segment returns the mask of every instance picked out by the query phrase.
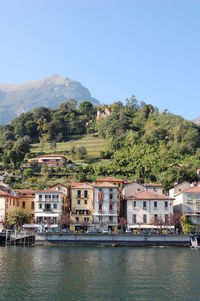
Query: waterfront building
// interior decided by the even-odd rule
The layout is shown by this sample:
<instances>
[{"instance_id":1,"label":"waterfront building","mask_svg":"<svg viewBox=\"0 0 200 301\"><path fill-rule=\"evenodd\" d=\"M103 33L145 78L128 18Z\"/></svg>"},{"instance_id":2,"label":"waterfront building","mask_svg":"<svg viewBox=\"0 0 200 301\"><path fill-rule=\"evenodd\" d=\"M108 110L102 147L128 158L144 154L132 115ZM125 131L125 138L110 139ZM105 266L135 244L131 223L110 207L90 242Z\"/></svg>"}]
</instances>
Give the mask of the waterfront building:
<instances>
[{"instance_id":1,"label":"waterfront building","mask_svg":"<svg viewBox=\"0 0 200 301\"><path fill-rule=\"evenodd\" d=\"M29 159L28 162L31 165L35 164L41 167L44 166L58 168L56 167L61 167L61 168L65 166L67 162L67 159L62 155L51 154L47 155L41 155L36 158L32 159Z\"/></svg>"},{"instance_id":2,"label":"waterfront building","mask_svg":"<svg viewBox=\"0 0 200 301\"><path fill-rule=\"evenodd\" d=\"M56 227L58 225L59 221L63 214L64 210L64 196L62 192L55 189L49 188L50 189L41 190L35 193L35 222L38 224L44 224L48 226Z\"/></svg>"},{"instance_id":3,"label":"waterfront building","mask_svg":"<svg viewBox=\"0 0 200 301\"><path fill-rule=\"evenodd\" d=\"M124 182L124 184L122 192L122 197L123 201L121 202L120 211L120 215L125 217L127 220L127 200L131 197L137 193L138 193L145 190L144 186L140 184L135 181L126 181L128 182Z\"/></svg>"},{"instance_id":4,"label":"waterfront building","mask_svg":"<svg viewBox=\"0 0 200 301\"><path fill-rule=\"evenodd\" d=\"M63 193L64 201L64 213L69 213L70 211L70 191L69 187L63 184L57 183L49 187L52 189L54 189Z\"/></svg>"},{"instance_id":5,"label":"waterfront building","mask_svg":"<svg viewBox=\"0 0 200 301\"><path fill-rule=\"evenodd\" d=\"M70 216L71 220L70 229L72 231L78 231L82 230L86 231L91 227L93 220L93 215L92 217L93 212L94 192L94 187L90 184L86 183L82 183L72 182L71 185L71 209Z\"/></svg>"},{"instance_id":6,"label":"waterfront building","mask_svg":"<svg viewBox=\"0 0 200 301\"><path fill-rule=\"evenodd\" d=\"M185 190L189 189L192 185L192 184L186 181L185 181L181 183L175 183L173 189L172 187L169 191L169 196L173 197Z\"/></svg>"},{"instance_id":7,"label":"waterfront building","mask_svg":"<svg viewBox=\"0 0 200 301\"><path fill-rule=\"evenodd\" d=\"M6 191L0 190L0 232L3 231L5 225L7 221L7 216L9 212L10 211L15 209L16 208L16 204L18 200L18 198L17 196Z\"/></svg>"},{"instance_id":8,"label":"waterfront building","mask_svg":"<svg viewBox=\"0 0 200 301\"><path fill-rule=\"evenodd\" d=\"M160 193L151 191L143 191L131 196L129 196L127 202L127 224L129 229L136 229L141 227L145 228L149 228L160 225L170 225L171 221L171 216L173 213L173 198L172 198Z\"/></svg>"},{"instance_id":9,"label":"waterfront building","mask_svg":"<svg viewBox=\"0 0 200 301\"><path fill-rule=\"evenodd\" d=\"M122 191L124 183L124 180L115 178L113 177L106 177L102 178L99 178L95 181L98 183L104 183L106 182L114 185L117 186L118 190L118 201L117 212L118 216L121 216L121 212L123 212L124 204L123 205Z\"/></svg>"},{"instance_id":10,"label":"waterfront building","mask_svg":"<svg viewBox=\"0 0 200 301\"><path fill-rule=\"evenodd\" d=\"M178 212L182 214L187 216L190 222L195 225L200 225L200 187L198 186L194 186L189 188L174 195L174 212Z\"/></svg>"},{"instance_id":11,"label":"waterfront building","mask_svg":"<svg viewBox=\"0 0 200 301\"><path fill-rule=\"evenodd\" d=\"M93 212L94 220L94 225L96 229L111 231L116 231L118 227L118 216L117 212L118 202L118 189L116 185L106 182L103 183L101 182L97 183L93 183L94 191L94 214Z\"/></svg>"},{"instance_id":12,"label":"waterfront building","mask_svg":"<svg viewBox=\"0 0 200 301\"><path fill-rule=\"evenodd\" d=\"M17 189L15 190L18 197L17 201L16 202L16 207L17 207L21 208L25 210L29 218L29 222L32 223L34 223L35 219L35 191L31 189Z\"/></svg>"}]
</instances>

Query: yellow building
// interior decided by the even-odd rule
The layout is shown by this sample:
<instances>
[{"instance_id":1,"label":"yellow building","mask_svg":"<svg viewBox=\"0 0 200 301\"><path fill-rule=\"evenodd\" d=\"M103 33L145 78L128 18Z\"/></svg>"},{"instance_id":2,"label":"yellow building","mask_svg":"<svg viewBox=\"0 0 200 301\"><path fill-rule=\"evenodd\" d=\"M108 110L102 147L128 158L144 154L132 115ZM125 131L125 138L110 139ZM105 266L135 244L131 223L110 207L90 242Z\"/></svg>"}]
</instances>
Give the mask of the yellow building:
<instances>
[{"instance_id":1,"label":"yellow building","mask_svg":"<svg viewBox=\"0 0 200 301\"><path fill-rule=\"evenodd\" d=\"M20 207L20 208L24 209L29 217L29 221L30 223L34 223L35 211L35 200L34 202L35 196L35 191L31 189L17 189L16 191L18 198L16 201L16 207Z\"/></svg>"},{"instance_id":2,"label":"yellow building","mask_svg":"<svg viewBox=\"0 0 200 301\"><path fill-rule=\"evenodd\" d=\"M93 221L93 214L92 216L93 210L94 194L94 190L93 186L86 183L80 183L75 182L71 183L71 209L70 216L71 220L70 229L72 231L79 231L83 230L86 231L91 225Z\"/></svg>"}]
</instances>

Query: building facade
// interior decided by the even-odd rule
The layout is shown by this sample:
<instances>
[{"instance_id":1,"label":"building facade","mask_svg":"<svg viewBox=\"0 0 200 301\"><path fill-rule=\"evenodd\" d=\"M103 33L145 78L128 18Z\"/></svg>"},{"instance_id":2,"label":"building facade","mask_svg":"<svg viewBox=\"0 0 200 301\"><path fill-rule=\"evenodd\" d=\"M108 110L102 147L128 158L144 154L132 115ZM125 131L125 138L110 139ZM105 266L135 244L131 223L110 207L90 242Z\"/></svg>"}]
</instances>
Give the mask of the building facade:
<instances>
[{"instance_id":1,"label":"building facade","mask_svg":"<svg viewBox=\"0 0 200 301\"><path fill-rule=\"evenodd\" d=\"M21 208L25 210L29 218L29 222L32 223L36 222L35 221L35 191L31 189L17 189L15 190L18 197L16 204L16 206Z\"/></svg>"},{"instance_id":2,"label":"building facade","mask_svg":"<svg viewBox=\"0 0 200 301\"><path fill-rule=\"evenodd\" d=\"M31 164L35 164L42 167L43 166L52 167L54 168L61 167L61 168L65 166L67 162L67 159L62 155L51 154L49 155L43 155L36 157L38 158L31 159L28 161L30 165Z\"/></svg>"},{"instance_id":3,"label":"building facade","mask_svg":"<svg viewBox=\"0 0 200 301\"><path fill-rule=\"evenodd\" d=\"M167 196L162 194L151 192L153 191L145 191L136 194L128 198L127 203L127 223L129 229L133 229L141 227L145 228L150 228L151 226L166 225L166 226L171 224L171 217L173 213L173 198Z\"/></svg>"},{"instance_id":4,"label":"building facade","mask_svg":"<svg viewBox=\"0 0 200 301\"><path fill-rule=\"evenodd\" d=\"M116 231L118 227L118 216L117 212L118 206L118 188L114 185L110 183L104 182L106 183L97 183L93 184L94 190L94 225L96 229L110 231Z\"/></svg>"},{"instance_id":5,"label":"building facade","mask_svg":"<svg viewBox=\"0 0 200 301\"><path fill-rule=\"evenodd\" d=\"M190 187L190 188L178 193L179 194L174 195L174 212L178 212L182 214L182 215L186 215L192 224L196 225L200 225L200 187L198 186L193 186L195 187Z\"/></svg>"},{"instance_id":6,"label":"building facade","mask_svg":"<svg viewBox=\"0 0 200 301\"><path fill-rule=\"evenodd\" d=\"M80 183L75 182L71 183L71 206L70 219L71 217L70 230L73 231L80 231L82 230L87 231L91 226L93 222L93 210L94 194L94 190L93 186L87 183Z\"/></svg>"},{"instance_id":7,"label":"building facade","mask_svg":"<svg viewBox=\"0 0 200 301\"><path fill-rule=\"evenodd\" d=\"M35 223L40 224L44 224L48 226L57 226L59 222L59 220L62 216L64 211L64 198L63 193L57 190L53 189L45 189L47 190L42 190L35 193Z\"/></svg>"}]
</instances>

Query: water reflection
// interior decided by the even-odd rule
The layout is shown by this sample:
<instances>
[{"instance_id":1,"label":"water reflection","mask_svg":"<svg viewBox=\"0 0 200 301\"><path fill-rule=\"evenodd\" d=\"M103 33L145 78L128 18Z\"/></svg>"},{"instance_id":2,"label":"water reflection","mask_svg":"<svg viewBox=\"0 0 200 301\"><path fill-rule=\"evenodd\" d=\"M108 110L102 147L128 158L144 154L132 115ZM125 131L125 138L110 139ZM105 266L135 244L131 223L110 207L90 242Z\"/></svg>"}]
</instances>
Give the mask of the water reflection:
<instances>
[{"instance_id":1,"label":"water reflection","mask_svg":"<svg viewBox=\"0 0 200 301\"><path fill-rule=\"evenodd\" d=\"M30 248L9 247L5 248L0 248L0 300L6 301L19 300L44 300L52 301L56 300L85 301L99 301L104 300L108 301L145 300L200 300L200 294L199 280L200 274L200 252L195 250L180 248L123 248L69 247L42 247Z\"/></svg>"}]
</instances>

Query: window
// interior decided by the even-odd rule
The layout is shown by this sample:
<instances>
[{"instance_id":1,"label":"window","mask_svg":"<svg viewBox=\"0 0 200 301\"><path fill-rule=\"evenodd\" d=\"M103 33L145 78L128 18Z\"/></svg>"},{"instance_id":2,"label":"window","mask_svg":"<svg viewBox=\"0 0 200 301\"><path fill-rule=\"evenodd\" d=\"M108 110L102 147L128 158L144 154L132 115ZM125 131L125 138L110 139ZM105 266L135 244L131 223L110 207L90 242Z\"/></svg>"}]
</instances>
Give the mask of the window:
<instances>
[{"instance_id":1,"label":"window","mask_svg":"<svg viewBox=\"0 0 200 301\"><path fill-rule=\"evenodd\" d=\"M22 204L22 208L25 209L25 201L23 201Z\"/></svg>"},{"instance_id":2,"label":"window","mask_svg":"<svg viewBox=\"0 0 200 301\"><path fill-rule=\"evenodd\" d=\"M84 197L87 198L88 196L88 191L86 189L84 192Z\"/></svg>"},{"instance_id":3,"label":"window","mask_svg":"<svg viewBox=\"0 0 200 301\"><path fill-rule=\"evenodd\" d=\"M154 216L154 223L157 223L158 221L158 217L156 213Z\"/></svg>"},{"instance_id":4,"label":"window","mask_svg":"<svg viewBox=\"0 0 200 301\"><path fill-rule=\"evenodd\" d=\"M31 209L34 210L34 201L32 201L31 204Z\"/></svg>"},{"instance_id":5,"label":"window","mask_svg":"<svg viewBox=\"0 0 200 301\"><path fill-rule=\"evenodd\" d=\"M136 207L136 201L133 202L133 207Z\"/></svg>"},{"instance_id":6,"label":"window","mask_svg":"<svg viewBox=\"0 0 200 301\"><path fill-rule=\"evenodd\" d=\"M110 188L110 192L114 191L112 190L114 189Z\"/></svg>"},{"instance_id":7,"label":"window","mask_svg":"<svg viewBox=\"0 0 200 301\"><path fill-rule=\"evenodd\" d=\"M143 201L143 210L146 210L147 209L146 205L146 201Z\"/></svg>"},{"instance_id":8,"label":"window","mask_svg":"<svg viewBox=\"0 0 200 301\"><path fill-rule=\"evenodd\" d=\"M19 207L19 200L17 200L17 207Z\"/></svg>"},{"instance_id":9,"label":"window","mask_svg":"<svg viewBox=\"0 0 200 301\"><path fill-rule=\"evenodd\" d=\"M109 210L112 211L113 207L111 203L109 206Z\"/></svg>"},{"instance_id":10,"label":"window","mask_svg":"<svg viewBox=\"0 0 200 301\"><path fill-rule=\"evenodd\" d=\"M79 217L76 217L76 222L79 222Z\"/></svg>"},{"instance_id":11,"label":"window","mask_svg":"<svg viewBox=\"0 0 200 301\"><path fill-rule=\"evenodd\" d=\"M169 220L169 215L167 214L165 214L165 223L168 224Z\"/></svg>"},{"instance_id":12,"label":"window","mask_svg":"<svg viewBox=\"0 0 200 301\"><path fill-rule=\"evenodd\" d=\"M42 198L42 195L39 195L39 199L41 202Z\"/></svg>"},{"instance_id":13,"label":"window","mask_svg":"<svg viewBox=\"0 0 200 301\"><path fill-rule=\"evenodd\" d=\"M147 221L147 215L145 213L143 216L143 223L146 223Z\"/></svg>"},{"instance_id":14,"label":"window","mask_svg":"<svg viewBox=\"0 0 200 301\"><path fill-rule=\"evenodd\" d=\"M13 198L13 206L15 206L15 200Z\"/></svg>"},{"instance_id":15,"label":"window","mask_svg":"<svg viewBox=\"0 0 200 301\"><path fill-rule=\"evenodd\" d=\"M84 202L85 205L87 205L87 199L85 199Z\"/></svg>"},{"instance_id":16,"label":"window","mask_svg":"<svg viewBox=\"0 0 200 301\"><path fill-rule=\"evenodd\" d=\"M102 192L102 188L99 188L99 191Z\"/></svg>"},{"instance_id":17,"label":"window","mask_svg":"<svg viewBox=\"0 0 200 301\"><path fill-rule=\"evenodd\" d=\"M99 210L102 210L102 204L99 204Z\"/></svg>"},{"instance_id":18,"label":"window","mask_svg":"<svg viewBox=\"0 0 200 301\"><path fill-rule=\"evenodd\" d=\"M77 196L80 197L81 197L81 190L78 190L77 192Z\"/></svg>"},{"instance_id":19,"label":"window","mask_svg":"<svg viewBox=\"0 0 200 301\"><path fill-rule=\"evenodd\" d=\"M45 211L51 211L51 205L49 204L45 204Z\"/></svg>"},{"instance_id":20,"label":"window","mask_svg":"<svg viewBox=\"0 0 200 301\"><path fill-rule=\"evenodd\" d=\"M79 200L77 200L77 204L80 205L81 201Z\"/></svg>"},{"instance_id":21,"label":"window","mask_svg":"<svg viewBox=\"0 0 200 301\"><path fill-rule=\"evenodd\" d=\"M109 222L113 222L113 216L109 216Z\"/></svg>"},{"instance_id":22,"label":"window","mask_svg":"<svg viewBox=\"0 0 200 301\"><path fill-rule=\"evenodd\" d=\"M168 201L165 201L165 209L168 209Z\"/></svg>"},{"instance_id":23,"label":"window","mask_svg":"<svg viewBox=\"0 0 200 301\"><path fill-rule=\"evenodd\" d=\"M42 204L39 204L39 209L42 209Z\"/></svg>"},{"instance_id":24,"label":"window","mask_svg":"<svg viewBox=\"0 0 200 301\"><path fill-rule=\"evenodd\" d=\"M136 224L136 214L133 214L132 219L133 224Z\"/></svg>"},{"instance_id":25,"label":"window","mask_svg":"<svg viewBox=\"0 0 200 301\"><path fill-rule=\"evenodd\" d=\"M102 216L99 216L99 221L102 222L103 218Z\"/></svg>"},{"instance_id":26,"label":"window","mask_svg":"<svg viewBox=\"0 0 200 301\"><path fill-rule=\"evenodd\" d=\"M52 208L57 209L57 204L54 204L54 207Z\"/></svg>"},{"instance_id":27,"label":"window","mask_svg":"<svg viewBox=\"0 0 200 301\"><path fill-rule=\"evenodd\" d=\"M89 217L84 217L84 221L87 222L89 221Z\"/></svg>"},{"instance_id":28,"label":"window","mask_svg":"<svg viewBox=\"0 0 200 301\"><path fill-rule=\"evenodd\" d=\"M157 201L154 201L154 210L158 209L157 208Z\"/></svg>"},{"instance_id":29,"label":"window","mask_svg":"<svg viewBox=\"0 0 200 301\"><path fill-rule=\"evenodd\" d=\"M111 195L110 193L109 198L112 199L113 197L112 193Z\"/></svg>"}]
</instances>

